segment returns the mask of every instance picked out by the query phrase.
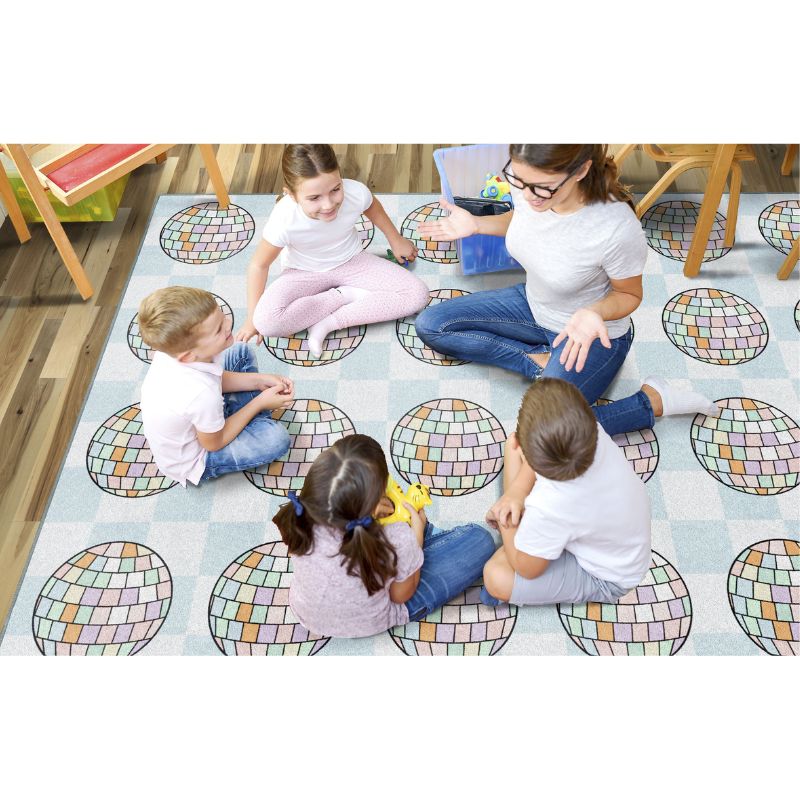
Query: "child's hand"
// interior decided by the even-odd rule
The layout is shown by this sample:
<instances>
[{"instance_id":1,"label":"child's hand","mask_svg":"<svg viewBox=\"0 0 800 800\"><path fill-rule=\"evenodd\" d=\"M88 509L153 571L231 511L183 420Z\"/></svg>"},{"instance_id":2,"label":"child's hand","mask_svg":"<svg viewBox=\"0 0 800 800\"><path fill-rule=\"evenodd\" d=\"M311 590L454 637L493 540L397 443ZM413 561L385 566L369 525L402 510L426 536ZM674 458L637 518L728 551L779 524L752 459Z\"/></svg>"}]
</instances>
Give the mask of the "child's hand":
<instances>
[{"instance_id":1,"label":"child's hand","mask_svg":"<svg viewBox=\"0 0 800 800\"><path fill-rule=\"evenodd\" d=\"M281 392L285 394L292 393L294 389L293 381L289 378L281 375L261 373L257 375L257 384L255 388L258 390L263 390L272 387L278 387Z\"/></svg>"},{"instance_id":2,"label":"child's hand","mask_svg":"<svg viewBox=\"0 0 800 800\"><path fill-rule=\"evenodd\" d=\"M417 249L413 242L406 238L400 238L392 243L392 251L399 264L407 264L414 261L417 256Z\"/></svg>"},{"instance_id":3,"label":"child's hand","mask_svg":"<svg viewBox=\"0 0 800 800\"><path fill-rule=\"evenodd\" d=\"M388 496L384 495L379 502L375 510L374 516L379 519L390 516L394 513L395 509L394 504L389 498Z\"/></svg>"},{"instance_id":4,"label":"child's hand","mask_svg":"<svg viewBox=\"0 0 800 800\"><path fill-rule=\"evenodd\" d=\"M413 505L407 502L403 502L404 507L409 511L411 518L409 523L416 536L418 542L421 546L424 539L424 533L427 522L427 518L424 509L416 510Z\"/></svg>"},{"instance_id":5,"label":"child's hand","mask_svg":"<svg viewBox=\"0 0 800 800\"><path fill-rule=\"evenodd\" d=\"M256 338L256 345L260 345L263 340L263 337L255 328L251 320L248 319L236 333L235 332L234 339L235 341L247 343L255 336Z\"/></svg>"},{"instance_id":6,"label":"child's hand","mask_svg":"<svg viewBox=\"0 0 800 800\"><path fill-rule=\"evenodd\" d=\"M485 517L485 521L497 531L500 526L507 527L516 527L519 523L524 510L524 502L514 495L504 494L489 510Z\"/></svg>"},{"instance_id":7,"label":"child's hand","mask_svg":"<svg viewBox=\"0 0 800 800\"><path fill-rule=\"evenodd\" d=\"M284 391L284 387L280 385L276 386L272 386L262 391L256 400L259 404L262 410L274 410L282 408L289 408L294 398L294 393L293 389L288 392Z\"/></svg>"}]
</instances>

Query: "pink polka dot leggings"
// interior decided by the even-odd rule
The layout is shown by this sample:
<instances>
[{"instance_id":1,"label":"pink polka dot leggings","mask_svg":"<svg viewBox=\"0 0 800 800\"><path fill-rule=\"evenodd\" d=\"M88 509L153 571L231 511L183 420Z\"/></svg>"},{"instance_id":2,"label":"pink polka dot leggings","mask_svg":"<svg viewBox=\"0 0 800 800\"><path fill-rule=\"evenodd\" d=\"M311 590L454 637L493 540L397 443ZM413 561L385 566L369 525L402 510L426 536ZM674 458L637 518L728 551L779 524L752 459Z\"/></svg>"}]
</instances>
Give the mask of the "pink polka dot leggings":
<instances>
[{"instance_id":1,"label":"pink polka dot leggings","mask_svg":"<svg viewBox=\"0 0 800 800\"><path fill-rule=\"evenodd\" d=\"M415 313L426 305L429 299L429 289L425 283L402 267L370 253L361 252L343 264L329 271L317 272L288 268L267 288L257 304L253 317L254 326L264 336L289 336L304 330L332 314L336 329L396 319ZM342 286L355 287L369 291L369 295L350 302L335 289Z\"/></svg>"}]
</instances>

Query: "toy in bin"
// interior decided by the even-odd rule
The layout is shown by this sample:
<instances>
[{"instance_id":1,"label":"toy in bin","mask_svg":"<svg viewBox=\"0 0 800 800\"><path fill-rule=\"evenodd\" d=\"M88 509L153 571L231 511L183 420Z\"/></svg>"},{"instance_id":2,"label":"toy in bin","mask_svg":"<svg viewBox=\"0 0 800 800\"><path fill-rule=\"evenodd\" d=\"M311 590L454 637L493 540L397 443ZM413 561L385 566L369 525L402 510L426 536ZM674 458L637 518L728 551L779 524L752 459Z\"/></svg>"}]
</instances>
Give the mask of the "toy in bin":
<instances>
[{"instance_id":1,"label":"toy in bin","mask_svg":"<svg viewBox=\"0 0 800 800\"><path fill-rule=\"evenodd\" d=\"M480 196L484 198L499 200L510 202L511 200L510 187L509 183L501 179L500 176L487 173L484 189L480 191Z\"/></svg>"},{"instance_id":2,"label":"toy in bin","mask_svg":"<svg viewBox=\"0 0 800 800\"><path fill-rule=\"evenodd\" d=\"M420 483L411 484L404 494L399 484L390 476L387 483L386 495L394 505L394 512L389 516L380 518L380 522L385 525L396 522L404 522L409 523L411 519L410 513L402 503L407 502L418 511L425 506L432 504L428 487Z\"/></svg>"}]
</instances>

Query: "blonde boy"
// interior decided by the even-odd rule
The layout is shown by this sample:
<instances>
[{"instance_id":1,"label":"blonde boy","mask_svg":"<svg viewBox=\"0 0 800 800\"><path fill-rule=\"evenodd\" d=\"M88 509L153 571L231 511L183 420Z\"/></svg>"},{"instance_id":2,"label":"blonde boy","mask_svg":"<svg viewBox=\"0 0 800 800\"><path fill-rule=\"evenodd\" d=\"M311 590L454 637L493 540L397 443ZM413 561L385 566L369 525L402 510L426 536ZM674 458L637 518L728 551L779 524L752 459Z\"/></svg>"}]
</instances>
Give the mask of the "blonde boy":
<instances>
[{"instance_id":1,"label":"blonde boy","mask_svg":"<svg viewBox=\"0 0 800 800\"><path fill-rule=\"evenodd\" d=\"M257 373L255 356L245 344L233 344L230 324L210 292L183 286L169 286L151 293L139 305L138 320L142 339L154 350L153 359L142 386L141 405L144 433L160 471L185 486L187 481L194 483L226 473L253 468L273 461L288 451L290 437L284 427L271 418L271 410L288 407L295 395L291 379L275 375Z\"/></svg>"}]
</instances>

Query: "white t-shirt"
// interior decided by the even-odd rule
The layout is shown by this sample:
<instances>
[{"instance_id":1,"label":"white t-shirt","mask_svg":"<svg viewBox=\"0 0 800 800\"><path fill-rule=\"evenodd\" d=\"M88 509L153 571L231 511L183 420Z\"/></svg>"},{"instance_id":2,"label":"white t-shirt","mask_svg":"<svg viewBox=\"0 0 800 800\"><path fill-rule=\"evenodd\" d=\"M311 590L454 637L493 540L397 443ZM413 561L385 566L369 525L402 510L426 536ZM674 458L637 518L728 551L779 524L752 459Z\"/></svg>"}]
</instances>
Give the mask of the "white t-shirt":
<instances>
[{"instance_id":1,"label":"white t-shirt","mask_svg":"<svg viewBox=\"0 0 800 800\"><path fill-rule=\"evenodd\" d=\"M651 516L650 503L646 488L629 464L620 449L598 424L598 440L594 461L583 475L568 481L555 481L539 475L531 492L525 502L525 510L515 537L516 548L530 555L554 561L566 550L570 551L583 569L601 579L615 583L624 588L637 586L649 567L651 539Z\"/></svg>"},{"instance_id":2,"label":"white t-shirt","mask_svg":"<svg viewBox=\"0 0 800 800\"><path fill-rule=\"evenodd\" d=\"M642 274L647 255L646 237L634 212L626 203L615 201L591 203L570 214L558 214L551 209L539 212L533 210L515 187L510 187L515 208L506 237L507 249L526 271L526 295L534 317L539 324L552 331L560 332L576 310L602 300L610 291L610 279L624 279ZM630 324L630 316L605 322L611 339L626 334Z\"/></svg>"},{"instance_id":3,"label":"white t-shirt","mask_svg":"<svg viewBox=\"0 0 800 800\"><path fill-rule=\"evenodd\" d=\"M207 451L199 443L196 432L214 433L222 429L225 423L222 384L224 353L220 353L211 363L201 362L183 363L164 353L155 350L152 362L142 385L141 404L143 431L157 466L162 473L185 486L187 480L197 485L205 469Z\"/></svg>"},{"instance_id":4,"label":"white t-shirt","mask_svg":"<svg viewBox=\"0 0 800 800\"><path fill-rule=\"evenodd\" d=\"M370 207L373 197L367 186L355 180L343 179L343 202L335 219L330 221L310 219L290 196L285 196L277 203L264 228L263 238L273 246L283 248L280 257L282 267L311 271L327 271L347 262L362 249L361 241L354 226L364 211Z\"/></svg>"}]
</instances>

